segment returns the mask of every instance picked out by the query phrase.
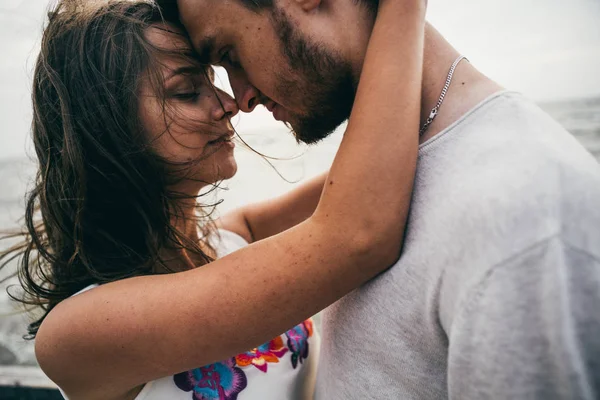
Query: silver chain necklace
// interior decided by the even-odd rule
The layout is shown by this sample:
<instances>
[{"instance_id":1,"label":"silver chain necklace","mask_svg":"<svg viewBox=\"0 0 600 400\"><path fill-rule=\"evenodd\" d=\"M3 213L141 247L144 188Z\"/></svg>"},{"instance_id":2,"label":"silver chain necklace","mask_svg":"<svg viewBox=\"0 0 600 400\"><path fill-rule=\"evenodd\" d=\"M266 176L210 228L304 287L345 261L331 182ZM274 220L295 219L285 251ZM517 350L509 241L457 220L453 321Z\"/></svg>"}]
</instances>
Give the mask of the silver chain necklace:
<instances>
[{"instance_id":1,"label":"silver chain necklace","mask_svg":"<svg viewBox=\"0 0 600 400\"><path fill-rule=\"evenodd\" d=\"M461 55L455 60L450 69L447 77L445 85L442 90L441 94L437 103L430 113L427 119L424 123L419 132L419 136L422 136L438 114L440 106L441 106L445 96L451 83L454 72L457 66L462 59L468 60L465 56Z\"/></svg>"}]
</instances>

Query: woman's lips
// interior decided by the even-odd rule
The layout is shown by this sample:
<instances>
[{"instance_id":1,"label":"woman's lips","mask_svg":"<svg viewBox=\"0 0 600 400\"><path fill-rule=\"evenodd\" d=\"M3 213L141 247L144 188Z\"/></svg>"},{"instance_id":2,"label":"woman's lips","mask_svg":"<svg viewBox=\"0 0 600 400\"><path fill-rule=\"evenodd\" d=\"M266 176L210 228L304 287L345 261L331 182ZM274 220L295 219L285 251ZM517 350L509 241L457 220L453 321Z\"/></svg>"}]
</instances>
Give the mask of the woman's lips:
<instances>
[{"instance_id":1,"label":"woman's lips","mask_svg":"<svg viewBox=\"0 0 600 400\"><path fill-rule=\"evenodd\" d=\"M212 140L207 143L209 145L218 145L224 143L234 145L232 141L234 135L234 131L230 131L226 133L221 135L216 139Z\"/></svg>"}]
</instances>

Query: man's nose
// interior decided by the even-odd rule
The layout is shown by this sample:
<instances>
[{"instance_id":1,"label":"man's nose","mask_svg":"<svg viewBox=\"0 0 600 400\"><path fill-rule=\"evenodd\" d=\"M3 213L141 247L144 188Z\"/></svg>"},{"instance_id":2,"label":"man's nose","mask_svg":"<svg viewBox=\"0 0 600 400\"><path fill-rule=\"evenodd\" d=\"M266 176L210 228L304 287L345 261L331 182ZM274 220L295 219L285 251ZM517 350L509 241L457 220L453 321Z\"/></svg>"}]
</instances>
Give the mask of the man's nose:
<instances>
[{"instance_id":1,"label":"man's nose","mask_svg":"<svg viewBox=\"0 0 600 400\"><path fill-rule=\"evenodd\" d=\"M239 73L234 74L229 74L231 85L237 102L241 111L248 113L254 110L254 109L260 102L260 93L248 80L245 76Z\"/></svg>"}]
</instances>

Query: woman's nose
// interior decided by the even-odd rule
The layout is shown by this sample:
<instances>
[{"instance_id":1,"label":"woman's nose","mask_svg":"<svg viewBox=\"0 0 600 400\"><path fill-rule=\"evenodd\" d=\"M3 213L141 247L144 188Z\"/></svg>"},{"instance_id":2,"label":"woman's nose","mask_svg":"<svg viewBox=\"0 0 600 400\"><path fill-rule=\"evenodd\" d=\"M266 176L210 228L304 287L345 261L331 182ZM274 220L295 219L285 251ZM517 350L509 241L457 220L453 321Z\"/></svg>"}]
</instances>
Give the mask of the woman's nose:
<instances>
[{"instance_id":1,"label":"woman's nose","mask_svg":"<svg viewBox=\"0 0 600 400\"><path fill-rule=\"evenodd\" d=\"M213 120L219 121L225 118L231 118L235 116L239 111L238 105L234 99L228 94L219 89L216 89L219 102L215 106L213 109Z\"/></svg>"}]
</instances>

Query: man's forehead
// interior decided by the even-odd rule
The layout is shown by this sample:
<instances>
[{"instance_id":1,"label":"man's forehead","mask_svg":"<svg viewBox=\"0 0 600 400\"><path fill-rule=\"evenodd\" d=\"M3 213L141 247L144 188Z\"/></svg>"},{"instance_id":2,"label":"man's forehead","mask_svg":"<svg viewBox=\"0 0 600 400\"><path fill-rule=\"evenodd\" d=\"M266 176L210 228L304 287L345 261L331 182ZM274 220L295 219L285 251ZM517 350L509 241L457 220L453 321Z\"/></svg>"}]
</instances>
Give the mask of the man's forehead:
<instances>
[{"instance_id":1,"label":"man's forehead","mask_svg":"<svg viewBox=\"0 0 600 400\"><path fill-rule=\"evenodd\" d=\"M179 0L180 8L179 6L180 19L188 32L196 49L201 51L201 43L205 47L209 45L214 45L215 39L219 33L224 21L217 9L218 5L210 0Z\"/></svg>"},{"instance_id":2,"label":"man's forehead","mask_svg":"<svg viewBox=\"0 0 600 400\"><path fill-rule=\"evenodd\" d=\"M221 2L217 2L210 0L178 0L180 21L181 20L188 31L191 31L197 34L203 33L202 31L209 29L213 25L215 21L219 20L219 9L222 5Z\"/></svg>"}]
</instances>

